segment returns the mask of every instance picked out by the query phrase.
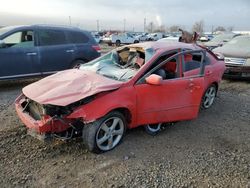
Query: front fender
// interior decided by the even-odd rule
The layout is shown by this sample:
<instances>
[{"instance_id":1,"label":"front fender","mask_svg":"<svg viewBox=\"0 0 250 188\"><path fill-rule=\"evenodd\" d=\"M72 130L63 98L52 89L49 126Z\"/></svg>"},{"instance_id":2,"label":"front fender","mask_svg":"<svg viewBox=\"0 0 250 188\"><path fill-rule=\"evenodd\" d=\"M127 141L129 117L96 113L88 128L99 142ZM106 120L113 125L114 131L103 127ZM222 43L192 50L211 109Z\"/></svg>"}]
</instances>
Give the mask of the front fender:
<instances>
[{"instance_id":1,"label":"front fender","mask_svg":"<svg viewBox=\"0 0 250 188\"><path fill-rule=\"evenodd\" d=\"M111 111L120 108L125 108L129 110L131 114L131 122L129 126L134 125L136 122L135 116L136 110L136 96L133 87L124 87L106 94L96 98L95 100L87 104L81 106L77 108L74 112L70 114L67 118L82 118L85 123L93 122L94 121L104 116L110 112Z\"/></svg>"}]
</instances>

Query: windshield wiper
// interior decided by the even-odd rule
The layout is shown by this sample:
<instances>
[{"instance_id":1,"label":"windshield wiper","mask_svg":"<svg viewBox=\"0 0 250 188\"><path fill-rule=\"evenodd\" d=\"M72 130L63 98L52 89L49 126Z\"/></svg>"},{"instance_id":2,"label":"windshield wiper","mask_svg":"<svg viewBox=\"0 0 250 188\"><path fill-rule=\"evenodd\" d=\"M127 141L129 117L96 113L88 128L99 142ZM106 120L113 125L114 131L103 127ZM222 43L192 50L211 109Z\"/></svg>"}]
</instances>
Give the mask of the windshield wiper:
<instances>
[{"instance_id":1,"label":"windshield wiper","mask_svg":"<svg viewBox=\"0 0 250 188\"><path fill-rule=\"evenodd\" d=\"M116 80L120 80L115 76L113 75L101 74L102 75L109 78Z\"/></svg>"},{"instance_id":2,"label":"windshield wiper","mask_svg":"<svg viewBox=\"0 0 250 188\"><path fill-rule=\"evenodd\" d=\"M96 74L97 73L102 69L106 66L105 65L101 67L96 70Z\"/></svg>"}]
</instances>

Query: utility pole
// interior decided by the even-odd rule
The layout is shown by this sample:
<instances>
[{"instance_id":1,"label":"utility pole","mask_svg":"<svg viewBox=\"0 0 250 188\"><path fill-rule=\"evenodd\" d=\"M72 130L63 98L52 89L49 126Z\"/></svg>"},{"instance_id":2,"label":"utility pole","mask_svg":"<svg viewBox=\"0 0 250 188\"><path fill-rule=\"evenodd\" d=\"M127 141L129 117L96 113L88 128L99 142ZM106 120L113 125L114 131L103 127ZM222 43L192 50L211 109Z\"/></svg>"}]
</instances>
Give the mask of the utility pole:
<instances>
[{"instance_id":1,"label":"utility pole","mask_svg":"<svg viewBox=\"0 0 250 188\"><path fill-rule=\"evenodd\" d=\"M146 31L146 18L144 18L144 34Z\"/></svg>"},{"instance_id":2,"label":"utility pole","mask_svg":"<svg viewBox=\"0 0 250 188\"><path fill-rule=\"evenodd\" d=\"M69 25L71 25L71 16L69 16Z\"/></svg>"},{"instance_id":3,"label":"utility pole","mask_svg":"<svg viewBox=\"0 0 250 188\"><path fill-rule=\"evenodd\" d=\"M124 24L124 33L126 30L126 19L123 20Z\"/></svg>"},{"instance_id":4,"label":"utility pole","mask_svg":"<svg viewBox=\"0 0 250 188\"><path fill-rule=\"evenodd\" d=\"M153 30L153 22L150 22L150 31L152 34Z\"/></svg>"},{"instance_id":5,"label":"utility pole","mask_svg":"<svg viewBox=\"0 0 250 188\"><path fill-rule=\"evenodd\" d=\"M99 32L99 20L96 20L97 26L97 32Z\"/></svg>"}]
</instances>

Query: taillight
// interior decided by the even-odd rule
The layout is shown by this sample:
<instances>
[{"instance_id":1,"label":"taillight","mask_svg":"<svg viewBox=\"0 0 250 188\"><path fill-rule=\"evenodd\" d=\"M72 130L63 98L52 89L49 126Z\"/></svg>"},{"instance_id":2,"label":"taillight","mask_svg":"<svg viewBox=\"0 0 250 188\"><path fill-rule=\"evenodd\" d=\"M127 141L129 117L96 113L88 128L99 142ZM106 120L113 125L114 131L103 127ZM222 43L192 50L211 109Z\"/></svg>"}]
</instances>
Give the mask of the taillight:
<instances>
[{"instance_id":1,"label":"taillight","mask_svg":"<svg viewBox=\"0 0 250 188\"><path fill-rule=\"evenodd\" d=\"M92 48L93 48L99 53L101 53L101 49L99 45L93 45Z\"/></svg>"}]
</instances>

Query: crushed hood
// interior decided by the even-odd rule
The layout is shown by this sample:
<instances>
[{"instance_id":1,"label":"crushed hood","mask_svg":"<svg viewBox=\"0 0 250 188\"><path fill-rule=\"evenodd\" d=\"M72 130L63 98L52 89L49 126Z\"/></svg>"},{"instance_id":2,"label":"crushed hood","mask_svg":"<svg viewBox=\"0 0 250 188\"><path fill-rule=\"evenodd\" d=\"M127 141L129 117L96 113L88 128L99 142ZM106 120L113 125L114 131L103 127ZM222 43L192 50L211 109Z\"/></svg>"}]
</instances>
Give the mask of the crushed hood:
<instances>
[{"instance_id":1,"label":"crushed hood","mask_svg":"<svg viewBox=\"0 0 250 188\"><path fill-rule=\"evenodd\" d=\"M33 100L41 104L49 104L61 106L65 106L100 92L112 90L119 88L122 84L122 82L110 79L97 74L93 72L76 69L72 69L70 70L62 71L31 84L23 88L24 95Z\"/></svg>"},{"instance_id":2,"label":"crushed hood","mask_svg":"<svg viewBox=\"0 0 250 188\"><path fill-rule=\"evenodd\" d=\"M222 42L221 42L207 41L209 42L205 42L204 45L208 47L215 47L219 46Z\"/></svg>"}]
</instances>

